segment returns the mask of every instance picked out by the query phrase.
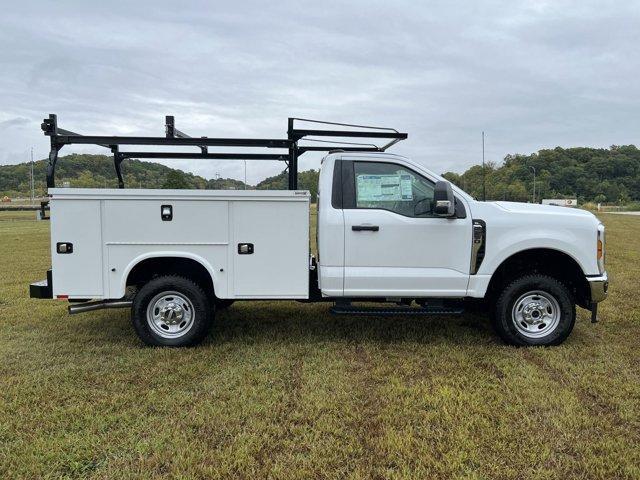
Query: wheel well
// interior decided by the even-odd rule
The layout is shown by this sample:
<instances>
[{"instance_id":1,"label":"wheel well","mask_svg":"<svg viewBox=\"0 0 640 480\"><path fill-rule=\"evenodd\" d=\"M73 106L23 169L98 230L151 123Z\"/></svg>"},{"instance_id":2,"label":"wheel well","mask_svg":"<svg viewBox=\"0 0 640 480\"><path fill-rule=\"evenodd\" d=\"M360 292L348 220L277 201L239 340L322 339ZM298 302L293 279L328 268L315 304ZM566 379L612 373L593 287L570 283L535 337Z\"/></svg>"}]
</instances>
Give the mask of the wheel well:
<instances>
[{"instance_id":1,"label":"wheel well","mask_svg":"<svg viewBox=\"0 0 640 480\"><path fill-rule=\"evenodd\" d=\"M493 303L495 299L505 284L523 274L538 273L548 275L562 282L571 292L577 304L584 308L590 308L590 288L581 267L572 257L560 251L551 249L532 249L519 252L507 258L496 270L492 276L487 291L486 298Z\"/></svg>"},{"instance_id":2,"label":"wheel well","mask_svg":"<svg viewBox=\"0 0 640 480\"><path fill-rule=\"evenodd\" d=\"M178 275L190 279L199 285L210 297L214 298L214 287L212 278L208 270L199 262L190 258L178 257L156 257L143 260L134 266L127 276L126 287L134 286L138 288L153 278L164 275Z\"/></svg>"}]
</instances>

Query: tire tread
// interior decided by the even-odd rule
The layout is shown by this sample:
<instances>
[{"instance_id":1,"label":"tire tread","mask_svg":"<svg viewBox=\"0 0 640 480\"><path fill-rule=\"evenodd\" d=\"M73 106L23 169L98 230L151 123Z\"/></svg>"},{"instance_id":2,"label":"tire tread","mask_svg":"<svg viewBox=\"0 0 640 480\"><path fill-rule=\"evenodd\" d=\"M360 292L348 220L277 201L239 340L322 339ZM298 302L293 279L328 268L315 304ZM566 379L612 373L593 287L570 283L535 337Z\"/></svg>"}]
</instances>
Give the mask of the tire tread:
<instances>
[{"instance_id":1,"label":"tire tread","mask_svg":"<svg viewBox=\"0 0 640 480\"><path fill-rule=\"evenodd\" d=\"M154 278L141 287L134 298L131 313L132 324L139 338L146 344L152 346L185 347L197 345L204 339L209 332L212 323L214 312L214 306L209 301L203 289L194 281L186 277L178 275L165 275ZM194 307L195 317L195 324L183 337L172 339L162 338L151 331L146 321L146 311L148 304L152 297L163 290L176 290L189 295Z\"/></svg>"},{"instance_id":2,"label":"tire tread","mask_svg":"<svg viewBox=\"0 0 640 480\"><path fill-rule=\"evenodd\" d=\"M575 302L568 288L557 278L543 274L526 274L513 279L507 283L498 297L493 310L492 323L496 332L507 344L519 346L552 346L561 344L570 334L574 326L576 317ZM554 291L547 292L554 295L560 306L562 316L558 327L547 336L537 339L531 339L523 336L512 326L511 313L511 305L519 291L528 288L544 290L545 287ZM526 285L537 284L534 286Z\"/></svg>"}]
</instances>

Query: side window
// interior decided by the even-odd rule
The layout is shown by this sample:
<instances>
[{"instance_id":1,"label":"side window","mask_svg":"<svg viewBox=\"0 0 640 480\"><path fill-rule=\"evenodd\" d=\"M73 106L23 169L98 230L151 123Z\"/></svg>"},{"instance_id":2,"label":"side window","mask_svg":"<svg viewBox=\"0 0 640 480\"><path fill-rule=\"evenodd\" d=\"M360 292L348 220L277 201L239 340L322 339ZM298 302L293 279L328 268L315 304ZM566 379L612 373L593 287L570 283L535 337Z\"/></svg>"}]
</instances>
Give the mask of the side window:
<instances>
[{"instance_id":1,"label":"side window","mask_svg":"<svg viewBox=\"0 0 640 480\"><path fill-rule=\"evenodd\" d=\"M356 208L367 209L385 209L405 216L422 218L433 216L434 183L411 170L397 164L373 162L354 162Z\"/></svg>"}]
</instances>

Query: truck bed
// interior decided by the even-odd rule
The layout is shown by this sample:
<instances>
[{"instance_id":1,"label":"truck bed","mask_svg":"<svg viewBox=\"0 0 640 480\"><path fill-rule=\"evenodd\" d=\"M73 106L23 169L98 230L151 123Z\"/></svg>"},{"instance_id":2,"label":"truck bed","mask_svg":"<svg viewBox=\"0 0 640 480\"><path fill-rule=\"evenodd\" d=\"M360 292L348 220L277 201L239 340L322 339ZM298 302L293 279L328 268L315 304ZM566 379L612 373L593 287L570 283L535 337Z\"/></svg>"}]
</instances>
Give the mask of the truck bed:
<instances>
[{"instance_id":1,"label":"truck bed","mask_svg":"<svg viewBox=\"0 0 640 480\"><path fill-rule=\"evenodd\" d=\"M142 260L157 257L167 258L176 257L192 259L203 265L212 276L216 297L232 299L306 299L309 291L309 193L302 191L253 191L122 189L82 189L54 188L48 191L51 196L51 244L53 297L115 299L124 297L128 273ZM72 253L59 253L57 243L72 243ZM162 218L162 207L170 207L171 219ZM251 248L241 250L241 244L252 244Z\"/></svg>"}]
</instances>

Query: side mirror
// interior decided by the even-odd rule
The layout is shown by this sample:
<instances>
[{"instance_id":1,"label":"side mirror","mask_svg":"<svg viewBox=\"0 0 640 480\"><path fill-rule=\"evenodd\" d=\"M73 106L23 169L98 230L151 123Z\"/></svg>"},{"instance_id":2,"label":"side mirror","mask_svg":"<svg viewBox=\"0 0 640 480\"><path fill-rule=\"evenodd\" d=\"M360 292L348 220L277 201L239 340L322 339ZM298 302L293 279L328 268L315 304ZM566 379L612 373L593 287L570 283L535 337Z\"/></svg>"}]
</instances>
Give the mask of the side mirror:
<instances>
[{"instance_id":1,"label":"side mirror","mask_svg":"<svg viewBox=\"0 0 640 480\"><path fill-rule=\"evenodd\" d=\"M445 181L437 181L435 185L434 194L434 214L441 217L451 217L455 215L455 199L452 188L450 183Z\"/></svg>"}]
</instances>

